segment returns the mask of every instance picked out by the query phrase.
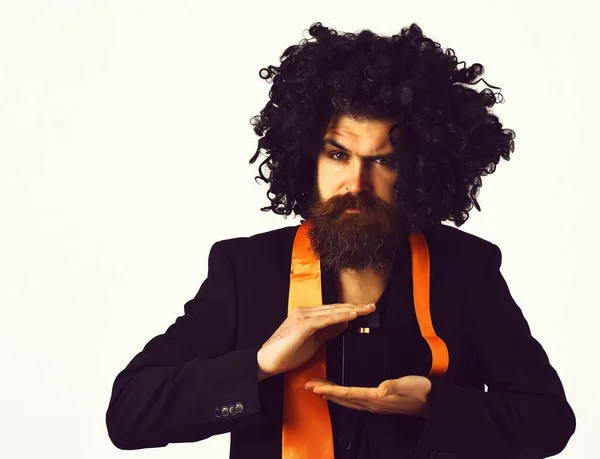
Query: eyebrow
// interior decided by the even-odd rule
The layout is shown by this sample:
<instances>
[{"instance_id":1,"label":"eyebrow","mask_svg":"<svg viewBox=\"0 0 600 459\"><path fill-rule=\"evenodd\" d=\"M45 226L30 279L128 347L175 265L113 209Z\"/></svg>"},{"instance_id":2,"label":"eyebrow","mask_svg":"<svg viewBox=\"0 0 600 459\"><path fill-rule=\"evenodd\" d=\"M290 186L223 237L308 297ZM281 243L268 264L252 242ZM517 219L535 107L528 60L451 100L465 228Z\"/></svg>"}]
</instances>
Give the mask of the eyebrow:
<instances>
[{"instance_id":1,"label":"eyebrow","mask_svg":"<svg viewBox=\"0 0 600 459\"><path fill-rule=\"evenodd\" d=\"M322 146L329 144L343 151L344 152L350 152L350 150L337 142L333 139L329 138L325 138L323 142L322 141ZM394 157L395 153L393 152L389 152L374 156L370 156L369 158L380 159L378 158L385 159L391 159Z\"/></svg>"}]
</instances>

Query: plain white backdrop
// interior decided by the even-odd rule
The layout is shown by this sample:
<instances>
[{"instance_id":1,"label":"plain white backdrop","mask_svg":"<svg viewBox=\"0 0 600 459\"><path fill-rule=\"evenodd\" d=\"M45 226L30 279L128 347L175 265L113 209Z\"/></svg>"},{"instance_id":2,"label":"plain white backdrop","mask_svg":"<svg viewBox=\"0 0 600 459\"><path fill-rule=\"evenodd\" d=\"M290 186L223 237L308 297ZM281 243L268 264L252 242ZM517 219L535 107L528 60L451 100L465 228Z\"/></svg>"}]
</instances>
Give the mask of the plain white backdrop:
<instances>
[{"instance_id":1,"label":"plain white backdrop","mask_svg":"<svg viewBox=\"0 0 600 459\"><path fill-rule=\"evenodd\" d=\"M0 364L0 455L10 459L44 457L71 459L148 458L228 458L229 433L202 441L137 451L120 451L109 441L104 419L114 378L151 338L165 331L195 294L206 276L208 251L215 241L300 224L300 218L285 218L258 210L268 204L266 184L254 182L258 164L248 165L258 142L249 121L266 104L269 85L258 77L260 68L277 64L284 49L308 36L306 30L315 21L348 33L366 28L388 36L415 21L430 38L454 49L459 60L484 64L486 81L501 88L506 101L494 109L506 127L516 130L515 151L510 162L502 161L495 174L484 178L479 200L484 211L474 211L461 229L496 243L503 251L502 271L514 297L559 374L577 418L577 430L560 458L593 457L600 423L596 337L600 303L598 235L600 231L598 179L598 30L594 2L502 1L301 1L220 2L135 0L97 1L1 0L0 5Z\"/></svg>"}]
</instances>

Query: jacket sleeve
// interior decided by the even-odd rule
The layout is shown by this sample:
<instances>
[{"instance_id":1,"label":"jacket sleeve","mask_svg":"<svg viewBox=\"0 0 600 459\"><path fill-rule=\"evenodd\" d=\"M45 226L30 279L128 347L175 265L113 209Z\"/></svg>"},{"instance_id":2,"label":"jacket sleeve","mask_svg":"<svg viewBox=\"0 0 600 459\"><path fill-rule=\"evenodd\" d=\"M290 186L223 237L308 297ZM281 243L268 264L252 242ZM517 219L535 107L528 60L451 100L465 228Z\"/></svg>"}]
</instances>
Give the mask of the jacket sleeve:
<instances>
[{"instance_id":1,"label":"jacket sleeve","mask_svg":"<svg viewBox=\"0 0 600 459\"><path fill-rule=\"evenodd\" d=\"M237 311L236 290L231 263L223 245L224 240L214 244L209 253L208 274L195 297L184 305L184 313L162 334L151 339L145 346L116 377L106 415L106 424L110 439L117 448L127 450L165 446L170 443L199 441L213 435L241 429L270 421L262 409L269 393L263 387L266 380L259 383L257 356L260 345L236 349Z\"/></svg>"},{"instance_id":2,"label":"jacket sleeve","mask_svg":"<svg viewBox=\"0 0 600 459\"><path fill-rule=\"evenodd\" d=\"M411 457L417 459L437 457L434 453L443 452L440 457L463 459L537 459L556 455L564 449L576 427L575 415L567 401L561 381L540 343L531 335L529 326L520 309L513 299L500 270L502 255L499 247L493 244L492 257L483 269L480 280L467 301L474 346L483 380L488 387L488 392L459 387L440 377L430 377L432 387L428 398L429 414L423 430Z\"/></svg>"}]
</instances>

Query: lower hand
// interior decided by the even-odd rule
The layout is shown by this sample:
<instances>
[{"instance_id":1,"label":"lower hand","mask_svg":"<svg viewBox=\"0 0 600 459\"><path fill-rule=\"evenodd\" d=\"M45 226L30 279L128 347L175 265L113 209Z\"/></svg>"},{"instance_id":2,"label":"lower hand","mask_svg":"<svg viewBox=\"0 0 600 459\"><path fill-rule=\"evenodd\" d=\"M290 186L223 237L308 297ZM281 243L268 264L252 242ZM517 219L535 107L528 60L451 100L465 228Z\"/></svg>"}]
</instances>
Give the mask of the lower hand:
<instances>
[{"instance_id":1,"label":"lower hand","mask_svg":"<svg viewBox=\"0 0 600 459\"><path fill-rule=\"evenodd\" d=\"M345 407L359 410L385 414L397 414L421 416L427 418L429 413L427 398L431 388L431 382L427 377L411 375L395 379L383 381L379 386L374 388L366 387L351 387L341 386L329 381L321 379L314 379L306 383L305 389L312 390L316 394L322 395L324 399L328 400Z\"/></svg>"}]
</instances>

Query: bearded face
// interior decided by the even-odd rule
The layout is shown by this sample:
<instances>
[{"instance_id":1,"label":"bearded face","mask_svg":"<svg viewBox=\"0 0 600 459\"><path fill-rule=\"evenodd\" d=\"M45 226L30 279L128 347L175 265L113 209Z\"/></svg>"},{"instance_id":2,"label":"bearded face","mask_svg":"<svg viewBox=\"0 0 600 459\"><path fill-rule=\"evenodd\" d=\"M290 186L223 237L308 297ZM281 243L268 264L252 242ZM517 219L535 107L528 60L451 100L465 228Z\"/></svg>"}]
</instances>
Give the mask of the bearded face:
<instances>
[{"instance_id":1,"label":"bearded face","mask_svg":"<svg viewBox=\"0 0 600 459\"><path fill-rule=\"evenodd\" d=\"M308 234L313 248L319 256L324 269L343 269L361 271L368 269L382 270L393 263L398 250L407 236L402 215L395 207L365 192L355 194L335 195L324 202L319 193L316 202L313 206L310 220L312 224Z\"/></svg>"},{"instance_id":2,"label":"bearded face","mask_svg":"<svg viewBox=\"0 0 600 459\"><path fill-rule=\"evenodd\" d=\"M396 141L401 142L402 130L393 130L396 120L358 119L346 116L335 116L330 121L323 138L317 161L315 188L312 193L310 218L312 225L309 235L313 248L319 256L324 268L329 268L362 271L366 269L384 269L394 261L397 249L401 246L402 239L407 237L403 215L397 207L394 186L398 177L395 159L395 150L389 136L394 135Z\"/></svg>"}]
</instances>

